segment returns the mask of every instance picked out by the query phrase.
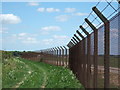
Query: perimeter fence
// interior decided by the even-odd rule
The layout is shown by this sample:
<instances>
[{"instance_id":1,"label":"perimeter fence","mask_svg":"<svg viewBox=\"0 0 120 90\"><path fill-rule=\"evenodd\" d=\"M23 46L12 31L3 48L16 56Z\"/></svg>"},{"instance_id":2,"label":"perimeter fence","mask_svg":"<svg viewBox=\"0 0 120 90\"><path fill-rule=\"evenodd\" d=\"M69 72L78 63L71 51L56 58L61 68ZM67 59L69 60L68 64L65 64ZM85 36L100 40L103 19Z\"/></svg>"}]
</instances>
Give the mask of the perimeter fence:
<instances>
[{"instance_id":1,"label":"perimeter fence","mask_svg":"<svg viewBox=\"0 0 120 90\"><path fill-rule=\"evenodd\" d=\"M100 2L103 0L101 0L96 4L97 5L93 7L91 12L85 20L83 24L80 25L78 30L76 30L76 32L69 43L68 42L68 47L64 46L57 47L43 50L41 50L43 62L59 66L64 66L70 68L76 76L80 82L81 83L86 87L84 88L119 88L120 84L120 69L119 71L120 64L118 60L120 59L120 53L119 49L120 39L120 14L119 9L120 11L120 7L118 2L114 0L109 1L105 0L105 2Z\"/></svg>"}]
</instances>

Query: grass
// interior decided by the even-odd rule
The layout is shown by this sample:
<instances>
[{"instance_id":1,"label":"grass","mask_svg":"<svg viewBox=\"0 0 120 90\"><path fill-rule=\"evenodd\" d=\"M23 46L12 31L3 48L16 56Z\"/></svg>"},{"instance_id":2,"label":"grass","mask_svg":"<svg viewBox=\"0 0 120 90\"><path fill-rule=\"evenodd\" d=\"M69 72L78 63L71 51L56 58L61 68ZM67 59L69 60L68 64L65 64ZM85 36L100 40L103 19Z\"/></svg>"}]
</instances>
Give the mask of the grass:
<instances>
[{"instance_id":1,"label":"grass","mask_svg":"<svg viewBox=\"0 0 120 90\"><path fill-rule=\"evenodd\" d=\"M119 57L114 56L110 56L109 59L110 64L109 62L111 68L112 67L118 68L118 63ZM98 56L98 64L102 66L104 65L104 56Z\"/></svg>"},{"instance_id":2,"label":"grass","mask_svg":"<svg viewBox=\"0 0 120 90\"><path fill-rule=\"evenodd\" d=\"M2 72L3 76L2 81L3 84L2 85L3 88L83 88L83 87L79 82L74 75L70 70L63 67L55 66L47 64L40 62L39 63L37 62L27 60L19 58L13 58L9 59L5 59L4 63L3 64L3 68Z\"/></svg>"}]
</instances>

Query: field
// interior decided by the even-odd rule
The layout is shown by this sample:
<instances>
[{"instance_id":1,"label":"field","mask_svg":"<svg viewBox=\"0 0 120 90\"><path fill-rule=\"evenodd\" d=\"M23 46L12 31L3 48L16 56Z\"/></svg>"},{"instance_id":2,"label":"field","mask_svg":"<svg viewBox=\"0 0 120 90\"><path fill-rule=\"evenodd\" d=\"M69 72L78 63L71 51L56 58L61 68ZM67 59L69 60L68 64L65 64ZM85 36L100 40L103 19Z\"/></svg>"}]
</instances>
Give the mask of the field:
<instances>
[{"instance_id":1,"label":"field","mask_svg":"<svg viewBox=\"0 0 120 90\"><path fill-rule=\"evenodd\" d=\"M37 62L32 61L23 59L22 58L14 57L15 58L5 59L2 68L3 68L2 73L3 78L2 79L2 87L5 88L83 88L83 87L75 77L71 71L70 70L63 67L55 66L47 64L40 62L39 63Z\"/></svg>"},{"instance_id":2,"label":"field","mask_svg":"<svg viewBox=\"0 0 120 90\"><path fill-rule=\"evenodd\" d=\"M112 55L111 54L109 58L110 62L109 60L110 66L110 67L114 67L118 68L118 64L119 56ZM101 66L105 65L104 64L104 56L98 56L98 64Z\"/></svg>"}]
</instances>

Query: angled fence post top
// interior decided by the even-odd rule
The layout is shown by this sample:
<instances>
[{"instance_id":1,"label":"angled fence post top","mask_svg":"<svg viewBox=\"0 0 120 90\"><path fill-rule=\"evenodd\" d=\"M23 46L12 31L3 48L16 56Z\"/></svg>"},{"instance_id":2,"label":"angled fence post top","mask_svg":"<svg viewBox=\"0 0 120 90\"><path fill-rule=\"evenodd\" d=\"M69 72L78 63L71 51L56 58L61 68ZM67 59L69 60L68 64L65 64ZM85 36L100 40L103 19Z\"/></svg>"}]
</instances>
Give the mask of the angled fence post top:
<instances>
[{"instance_id":1,"label":"angled fence post top","mask_svg":"<svg viewBox=\"0 0 120 90\"><path fill-rule=\"evenodd\" d=\"M52 47L51 50L52 51L53 51Z\"/></svg>"},{"instance_id":2,"label":"angled fence post top","mask_svg":"<svg viewBox=\"0 0 120 90\"><path fill-rule=\"evenodd\" d=\"M74 35L78 41L81 41L75 33Z\"/></svg>"},{"instance_id":3,"label":"angled fence post top","mask_svg":"<svg viewBox=\"0 0 120 90\"><path fill-rule=\"evenodd\" d=\"M79 42L73 37L72 37L76 42L77 43Z\"/></svg>"},{"instance_id":4,"label":"angled fence post top","mask_svg":"<svg viewBox=\"0 0 120 90\"><path fill-rule=\"evenodd\" d=\"M85 19L86 22L94 31L98 29L86 18Z\"/></svg>"},{"instance_id":5,"label":"angled fence post top","mask_svg":"<svg viewBox=\"0 0 120 90\"><path fill-rule=\"evenodd\" d=\"M60 50L62 49L60 47L56 47Z\"/></svg>"},{"instance_id":6,"label":"angled fence post top","mask_svg":"<svg viewBox=\"0 0 120 90\"><path fill-rule=\"evenodd\" d=\"M67 46L70 48L74 46L74 44L70 41Z\"/></svg>"},{"instance_id":7,"label":"angled fence post top","mask_svg":"<svg viewBox=\"0 0 120 90\"><path fill-rule=\"evenodd\" d=\"M63 50L65 49L61 46L59 47Z\"/></svg>"},{"instance_id":8,"label":"angled fence post top","mask_svg":"<svg viewBox=\"0 0 120 90\"><path fill-rule=\"evenodd\" d=\"M81 38L84 39L84 37L78 30L76 31Z\"/></svg>"},{"instance_id":9,"label":"angled fence post top","mask_svg":"<svg viewBox=\"0 0 120 90\"><path fill-rule=\"evenodd\" d=\"M63 47L67 50L67 49L64 45Z\"/></svg>"},{"instance_id":10,"label":"angled fence post top","mask_svg":"<svg viewBox=\"0 0 120 90\"><path fill-rule=\"evenodd\" d=\"M82 27L84 26L79 26L81 29L86 35L91 35L86 31L88 30L84 30L86 29Z\"/></svg>"},{"instance_id":11,"label":"angled fence post top","mask_svg":"<svg viewBox=\"0 0 120 90\"><path fill-rule=\"evenodd\" d=\"M66 46L69 48L73 47L70 45L70 43Z\"/></svg>"},{"instance_id":12,"label":"angled fence post top","mask_svg":"<svg viewBox=\"0 0 120 90\"><path fill-rule=\"evenodd\" d=\"M70 44L72 46L74 46L74 43L70 41L69 45Z\"/></svg>"},{"instance_id":13,"label":"angled fence post top","mask_svg":"<svg viewBox=\"0 0 120 90\"><path fill-rule=\"evenodd\" d=\"M72 38L71 40L75 45L76 43Z\"/></svg>"},{"instance_id":14,"label":"angled fence post top","mask_svg":"<svg viewBox=\"0 0 120 90\"><path fill-rule=\"evenodd\" d=\"M54 50L56 49L52 48L54 52Z\"/></svg>"},{"instance_id":15,"label":"angled fence post top","mask_svg":"<svg viewBox=\"0 0 120 90\"><path fill-rule=\"evenodd\" d=\"M108 21L106 17L95 7L92 8L92 9L97 15L104 23Z\"/></svg>"},{"instance_id":16,"label":"angled fence post top","mask_svg":"<svg viewBox=\"0 0 120 90\"><path fill-rule=\"evenodd\" d=\"M69 43L67 46L70 48Z\"/></svg>"},{"instance_id":17,"label":"angled fence post top","mask_svg":"<svg viewBox=\"0 0 120 90\"><path fill-rule=\"evenodd\" d=\"M59 50L57 49L59 48L55 47L56 50Z\"/></svg>"}]
</instances>

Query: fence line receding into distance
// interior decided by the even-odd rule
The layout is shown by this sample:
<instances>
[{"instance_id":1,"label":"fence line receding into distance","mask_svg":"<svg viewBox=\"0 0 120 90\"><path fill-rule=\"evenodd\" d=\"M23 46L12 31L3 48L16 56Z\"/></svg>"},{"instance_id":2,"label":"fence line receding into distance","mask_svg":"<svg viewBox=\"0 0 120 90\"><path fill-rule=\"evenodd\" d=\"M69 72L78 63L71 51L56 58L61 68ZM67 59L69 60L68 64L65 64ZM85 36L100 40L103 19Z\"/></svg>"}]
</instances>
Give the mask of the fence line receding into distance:
<instances>
[{"instance_id":1,"label":"fence line receding into distance","mask_svg":"<svg viewBox=\"0 0 120 90\"><path fill-rule=\"evenodd\" d=\"M81 25L80 25L78 30L76 30L76 32L70 41L67 45L68 46L63 46L51 48L39 51L41 52L42 62L43 60L43 62L59 66L64 66L72 70L78 80L83 84L85 88L118 88L120 83L119 81L120 77L118 69L120 64L118 61L119 57L120 59L120 54L118 49L119 47L118 45L119 41L118 39L120 35L120 28L118 24L119 24L120 13L119 11L120 7L118 3L119 2L112 2L115 0L111 0L109 3L107 0L105 0L106 2L106 6L105 6L101 8L102 4L105 3L105 2L98 2L96 6L93 7L91 12L85 20L85 22ZM108 12L109 10L109 14Z\"/></svg>"}]
</instances>

